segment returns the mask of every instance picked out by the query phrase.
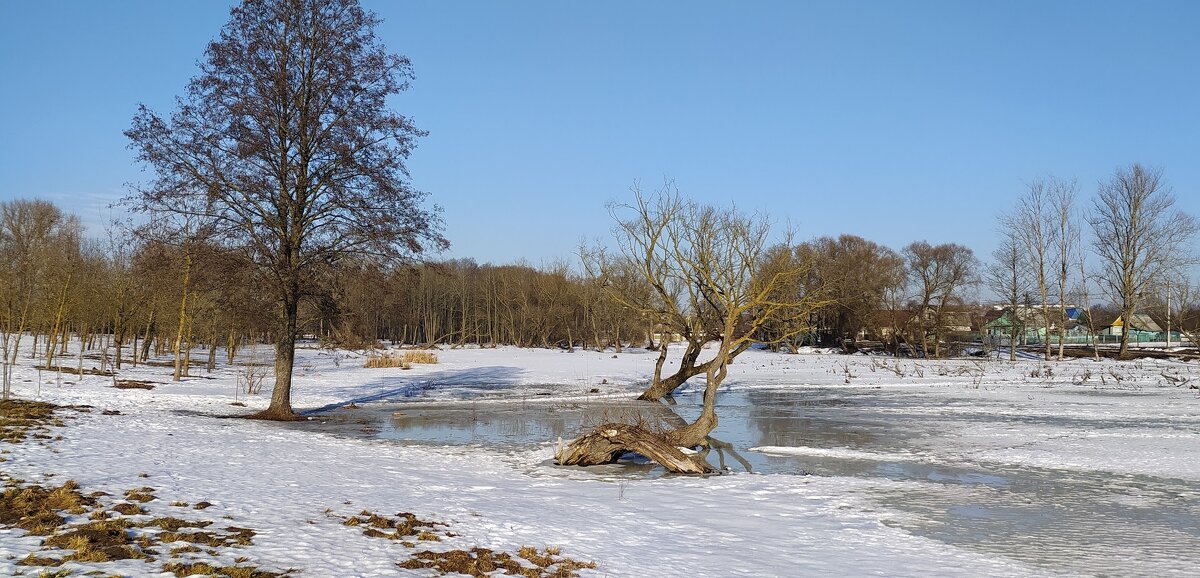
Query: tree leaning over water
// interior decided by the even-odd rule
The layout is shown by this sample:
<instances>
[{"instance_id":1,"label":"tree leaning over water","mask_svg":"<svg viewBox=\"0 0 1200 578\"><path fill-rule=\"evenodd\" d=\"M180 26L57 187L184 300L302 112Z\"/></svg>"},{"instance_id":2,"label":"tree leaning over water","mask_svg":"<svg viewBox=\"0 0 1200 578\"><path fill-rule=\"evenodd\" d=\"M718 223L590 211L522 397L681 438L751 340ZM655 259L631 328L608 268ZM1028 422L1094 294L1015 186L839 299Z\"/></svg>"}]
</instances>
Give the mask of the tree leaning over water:
<instances>
[{"instance_id":1,"label":"tree leaning over water","mask_svg":"<svg viewBox=\"0 0 1200 578\"><path fill-rule=\"evenodd\" d=\"M142 105L126 133L138 158L154 170L155 180L135 190L125 203L161 222L199 220L207 224L217 242L247 254L276 302L276 381L269 408L255 416L270 419L293 419L290 396L300 302L317 291L321 271L348 256L387 262L448 247L437 208L423 209L425 194L410 187L405 161L422 132L406 118L388 109L386 99L407 89L413 76L409 60L387 52L373 32L379 18L363 10L356 0L247 0L231 10L231 18L207 49L205 57L169 119L164 119Z\"/></svg>"}]
</instances>

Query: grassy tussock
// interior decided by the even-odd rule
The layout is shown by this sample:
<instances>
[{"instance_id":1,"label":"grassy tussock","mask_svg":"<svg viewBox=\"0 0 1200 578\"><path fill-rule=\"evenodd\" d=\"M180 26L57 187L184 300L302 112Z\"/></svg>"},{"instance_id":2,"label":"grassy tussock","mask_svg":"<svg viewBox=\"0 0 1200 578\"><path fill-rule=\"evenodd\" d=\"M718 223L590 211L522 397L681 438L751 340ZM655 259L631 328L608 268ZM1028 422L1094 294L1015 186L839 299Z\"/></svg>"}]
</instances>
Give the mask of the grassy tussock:
<instances>
[{"instance_id":1,"label":"grassy tussock","mask_svg":"<svg viewBox=\"0 0 1200 578\"><path fill-rule=\"evenodd\" d=\"M143 503L149 502L154 500L157 498L152 494L155 490L154 488L146 487L132 489L125 492L125 498L131 501Z\"/></svg>"}]
</instances>

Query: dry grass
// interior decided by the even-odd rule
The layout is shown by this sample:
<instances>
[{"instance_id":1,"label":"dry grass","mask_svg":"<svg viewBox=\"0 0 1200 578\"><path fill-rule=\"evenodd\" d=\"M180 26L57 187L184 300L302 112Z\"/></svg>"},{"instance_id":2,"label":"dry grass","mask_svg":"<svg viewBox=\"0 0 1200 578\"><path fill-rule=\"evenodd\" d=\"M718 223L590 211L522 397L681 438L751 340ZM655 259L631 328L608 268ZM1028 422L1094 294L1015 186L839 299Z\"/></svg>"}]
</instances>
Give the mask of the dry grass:
<instances>
[{"instance_id":1,"label":"dry grass","mask_svg":"<svg viewBox=\"0 0 1200 578\"><path fill-rule=\"evenodd\" d=\"M155 500L157 498L152 494L155 490L154 488L146 487L132 489L125 492L125 497L127 500L144 503Z\"/></svg>"},{"instance_id":2,"label":"dry grass","mask_svg":"<svg viewBox=\"0 0 1200 578\"><path fill-rule=\"evenodd\" d=\"M118 503L113 506L112 510L122 515L129 516L145 514L146 510L137 504L129 503Z\"/></svg>"},{"instance_id":3,"label":"dry grass","mask_svg":"<svg viewBox=\"0 0 1200 578\"><path fill-rule=\"evenodd\" d=\"M403 360L411 364L438 364L438 359L435 353L428 351L406 351L403 355Z\"/></svg>"},{"instance_id":4,"label":"dry grass","mask_svg":"<svg viewBox=\"0 0 1200 578\"><path fill-rule=\"evenodd\" d=\"M155 388L153 382L142 380L127 379L123 380L115 380L113 387L119 389L139 389L150 390Z\"/></svg>"},{"instance_id":5,"label":"dry grass","mask_svg":"<svg viewBox=\"0 0 1200 578\"><path fill-rule=\"evenodd\" d=\"M562 556L558 548L549 548L542 550L530 547L521 547L515 557L508 553L478 547L468 550L456 550L444 552L420 551L407 560L396 564L400 567L411 570L422 569L434 569L441 575L457 573L480 578L493 576L497 573L534 578L576 578L579 569L596 567L596 563L576 561ZM346 518L342 523L347 526L363 527L363 534L369 537L384 538L397 541L406 548L416 548L416 542L405 539L414 537L418 541L441 541L443 537L456 537L454 533L438 530L447 524L418 519L413 513L401 512L392 517L383 517L365 510L356 515Z\"/></svg>"},{"instance_id":6,"label":"dry grass","mask_svg":"<svg viewBox=\"0 0 1200 578\"><path fill-rule=\"evenodd\" d=\"M255 532L248 528L229 527L213 531L199 531L212 525L211 521L163 517L137 522L123 515L145 514L145 510L135 503L101 504L98 499L108 495L102 492L83 495L75 481L68 481L58 487L27 485L8 479L6 488L0 496L0 528L20 528L32 535L45 536L39 552L29 553L17 563L25 566L58 567L67 562L102 563L130 559L154 562L159 553L156 547L179 542L183 543L169 551L173 558L202 552L212 556L220 555L219 549L251 545ZM249 559L241 556L233 566L214 566L193 559L186 562L176 560L163 567L163 571L174 573L178 576L211 575L233 578L272 578L290 573L269 572L241 564ZM153 500L153 488L143 487L125 491L125 497L143 502ZM87 521L68 525L63 513L86 516ZM46 570L45 575L61 575Z\"/></svg>"},{"instance_id":7,"label":"dry grass","mask_svg":"<svg viewBox=\"0 0 1200 578\"><path fill-rule=\"evenodd\" d=\"M417 364L437 364L438 360L435 353L428 351L406 351L401 354L394 352L386 352L369 355L364 366L366 368L390 368L411 369L412 365Z\"/></svg>"},{"instance_id":8,"label":"dry grass","mask_svg":"<svg viewBox=\"0 0 1200 578\"><path fill-rule=\"evenodd\" d=\"M214 548L223 547L246 546L251 545L255 531L246 528L228 527L221 531L203 531L189 532L165 531L156 535L157 539L163 543L184 542L195 545L209 546ZM205 523L202 527L209 525Z\"/></svg>"},{"instance_id":9,"label":"dry grass","mask_svg":"<svg viewBox=\"0 0 1200 578\"><path fill-rule=\"evenodd\" d=\"M508 575L532 578L574 578L579 576L577 570L596 567L595 562L581 562L560 556L557 549L548 549L544 552L532 547L522 547L516 557L504 552L497 552L484 548L438 552L423 551L415 553L413 558L397 564L403 569L435 569L442 574L458 573L478 578L493 576L498 572Z\"/></svg>"},{"instance_id":10,"label":"dry grass","mask_svg":"<svg viewBox=\"0 0 1200 578\"><path fill-rule=\"evenodd\" d=\"M74 526L63 532L52 535L44 541L43 547L73 550L72 554L62 560L66 561L93 562L104 562L129 559L148 559L150 553L140 548L129 529L131 525L125 518L112 520L94 521L78 526Z\"/></svg>"},{"instance_id":11,"label":"dry grass","mask_svg":"<svg viewBox=\"0 0 1200 578\"><path fill-rule=\"evenodd\" d=\"M373 369L382 368L390 368L411 369L411 364L404 360L403 356L387 353L378 355L374 354L368 356L363 368Z\"/></svg>"},{"instance_id":12,"label":"dry grass","mask_svg":"<svg viewBox=\"0 0 1200 578\"><path fill-rule=\"evenodd\" d=\"M201 562L194 563L169 563L163 566L164 571L173 573L176 577L199 576L219 576L229 578L275 578L285 576L287 573L279 573L260 570L256 567L248 566L215 566Z\"/></svg>"},{"instance_id":13,"label":"dry grass","mask_svg":"<svg viewBox=\"0 0 1200 578\"><path fill-rule=\"evenodd\" d=\"M419 519L413 514L405 512L398 513L392 518L377 515L365 510L358 515L347 518L342 524L349 526L364 526L363 534L370 537L385 538L393 540L401 540L407 537L415 537L419 540L434 541L440 541L440 537L430 531L440 526L446 526L443 523Z\"/></svg>"},{"instance_id":14,"label":"dry grass","mask_svg":"<svg viewBox=\"0 0 1200 578\"><path fill-rule=\"evenodd\" d=\"M19 443L31 436L37 436L41 439L46 439L45 433L48 426L62 427L63 423L60 419L55 418L54 412L61 407L49 403L12 399L0 401L0 440L12 443Z\"/></svg>"},{"instance_id":15,"label":"dry grass","mask_svg":"<svg viewBox=\"0 0 1200 578\"><path fill-rule=\"evenodd\" d=\"M72 480L68 480L62 486L50 488L33 485L21 487L14 484L6 489L0 496L0 527L15 527L23 529L34 535L49 535L63 525L66 520L58 513L63 511L75 514L85 513L88 507L95 504L95 500L80 494L78 490L78 484Z\"/></svg>"},{"instance_id":16,"label":"dry grass","mask_svg":"<svg viewBox=\"0 0 1200 578\"><path fill-rule=\"evenodd\" d=\"M19 528L33 536L45 536L40 551L27 554L17 563L24 566L57 567L67 562L102 563L129 559L151 562L160 554L154 547L173 542L185 542L171 551L172 557L202 552L198 545L209 547L202 551L215 557L221 553L214 548L251 546L255 531L245 528L227 527L220 531L181 531L207 528L211 521L192 521L171 517L161 517L136 523L127 517L147 514L141 504L155 500L154 488L140 487L123 492L125 500L114 504L100 504L99 499L110 495L104 492L81 493L76 482L70 479L58 487L23 483L0 473L5 485L0 495L0 528ZM44 432L48 426L63 426L54 414L62 406L19 400L0 401L0 439L17 444L29 438L50 439ZM198 561L168 563L161 569L177 576L206 575L230 578L273 578L288 575L292 570L282 573L265 571L253 566L242 566L248 559L241 556L234 566L214 566ZM56 577L74 574L72 570L40 571L39 576ZM86 522L68 525L63 514L85 516ZM212 504L199 501L193 508L200 511ZM89 411L88 406L68 407L79 411ZM176 507L188 507L186 502L173 502Z\"/></svg>"}]
</instances>

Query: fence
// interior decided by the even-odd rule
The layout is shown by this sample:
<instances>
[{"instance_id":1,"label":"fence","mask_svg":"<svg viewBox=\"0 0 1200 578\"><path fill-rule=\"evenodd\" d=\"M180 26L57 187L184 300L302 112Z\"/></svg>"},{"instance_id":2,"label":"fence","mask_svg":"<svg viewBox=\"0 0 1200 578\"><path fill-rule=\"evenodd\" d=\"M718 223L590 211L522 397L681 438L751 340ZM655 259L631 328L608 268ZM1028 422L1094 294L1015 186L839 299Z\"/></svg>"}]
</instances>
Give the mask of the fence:
<instances>
[{"instance_id":1,"label":"fence","mask_svg":"<svg viewBox=\"0 0 1200 578\"><path fill-rule=\"evenodd\" d=\"M1102 345L1109 344L1119 344L1122 336L1102 334L1094 335L1084 335L1068 335L1061 341L1068 345L1090 345L1094 342ZM1165 347L1168 340L1167 332L1157 332L1131 331L1129 337L1129 342L1134 345L1149 344L1159 347ZM1169 340L1172 346L1185 345L1186 339L1179 332L1171 331ZM1044 343L1040 335L1031 335L1021 341L1026 345L1040 345ZM1058 345L1060 341L1059 336L1052 334L1048 339L1051 344Z\"/></svg>"}]
</instances>

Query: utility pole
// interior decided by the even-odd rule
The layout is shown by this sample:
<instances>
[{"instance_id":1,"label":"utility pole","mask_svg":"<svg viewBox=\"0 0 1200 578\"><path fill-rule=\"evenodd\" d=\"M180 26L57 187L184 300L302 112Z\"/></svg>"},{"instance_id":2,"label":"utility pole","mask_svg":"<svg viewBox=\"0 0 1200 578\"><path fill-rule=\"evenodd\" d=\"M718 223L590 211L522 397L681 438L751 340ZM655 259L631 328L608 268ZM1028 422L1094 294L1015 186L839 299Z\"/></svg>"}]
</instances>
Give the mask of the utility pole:
<instances>
[{"instance_id":1,"label":"utility pole","mask_svg":"<svg viewBox=\"0 0 1200 578\"><path fill-rule=\"evenodd\" d=\"M1166 347L1169 352L1171 345L1171 281L1168 277L1167 283L1166 281L1167 292L1166 333Z\"/></svg>"}]
</instances>

